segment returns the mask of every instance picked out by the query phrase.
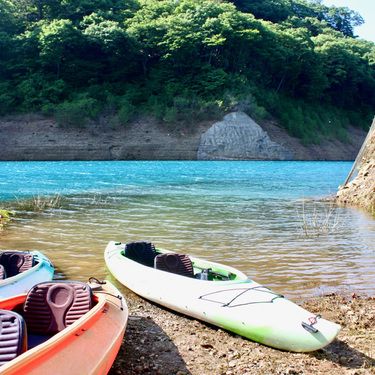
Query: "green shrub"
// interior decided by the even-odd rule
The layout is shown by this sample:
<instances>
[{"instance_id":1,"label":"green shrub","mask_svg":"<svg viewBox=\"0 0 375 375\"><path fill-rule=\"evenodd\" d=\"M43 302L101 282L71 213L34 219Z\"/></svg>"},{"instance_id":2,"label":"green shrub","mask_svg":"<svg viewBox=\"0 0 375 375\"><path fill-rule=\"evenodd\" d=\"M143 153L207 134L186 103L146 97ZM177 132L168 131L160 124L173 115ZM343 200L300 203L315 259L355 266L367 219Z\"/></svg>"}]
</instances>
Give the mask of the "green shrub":
<instances>
[{"instance_id":1,"label":"green shrub","mask_svg":"<svg viewBox=\"0 0 375 375\"><path fill-rule=\"evenodd\" d=\"M289 98L285 98L280 95L278 102L274 102L274 110L273 114L279 121L280 126L286 129L290 135L301 139L301 143L305 145L320 143L324 139L332 140L337 139L346 143L350 142L346 130L354 117L358 119L357 115L327 104L315 103L308 103L301 100L292 100Z\"/></svg>"},{"instance_id":2,"label":"green shrub","mask_svg":"<svg viewBox=\"0 0 375 375\"><path fill-rule=\"evenodd\" d=\"M118 110L118 117L120 124L124 126L125 125L129 123L129 122L133 117L136 111L136 107L129 102L128 100L124 99L120 101L120 106Z\"/></svg>"},{"instance_id":3,"label":"green shrub","mask_svg":"<svg viewBox=\"0 0 375 375\"><path fill-rule=\"evenodd\" d=\"M57 107L55 111L55 116L60 127L70 127L85 128L89 121L89 118L86 113L82 110L81 106L74 103L64 102Z\"/></svg>"},{"instance_id":4,"label":"green shrub","mask_svg":"<svg viewBox=\"0 0 375 375\"><path fill-rule=\"evenodd\" d=\"M94 118L97 114L99 110L98 102L94 99L90 98L85 95L81 95L75 100L70 102L66 101L56 107L55 111L55 115L58 122L59 126L66 127L84 128L89 122L90 118Z\"/></svg>"},{"instance_id":5,"label":"green shrub","mask_svg":"<svg viewBox=\"0 0 375 375\"><path fill-rule=\"evenodd\" d=\"M337 139L342 142L345 143L350 143L350 140L346 131L344 128L339 128L337 131Z\"/></svg>"},{"instance_id":6,"label":"green shrub","mask_svg":"<svg viewBox=\"0 0 375 375\"><path fill-rule=\"evenodd\" d=\"M14 215L14 212L12 211L7 210L3 209L0 209L0 229L6 225L11 219L11 215Z\"/></svg>"},{"instance_id":7,"label":"green shrub","mask_svg":"<svg viewBox=\"0 0 375 375\"><path fill-rule=\"evenodd\" d=\"M99 121L101 125L105 127L109 127L112 129L117 129L128 124L133 117L136 112L136 107L124 96L120 96L108 95L107 99L100 112Z\"/></svg>"},{"instance_id":8,"label":"green shrub","mask_svg":"<svg viewBox=\"0 0 375 375\"><path fill-rule=\"evenodd\" d=\"M155 117L157 120L162 121L165 114L166 109L166 105L159 101L158 97L154 95L151 95L148 99L146 106L146 112Z\"/></svg>"},{"instance_id":9,"label":"green shrub","mask_svg":"<svg viewBox=\"0 0 375 375\"><path fill-rule=\"evenodd\" d=\"M15 101L13 96L11 86L6 83L0 83L0 104L1 102L0 111L0 116L4 116L10 112L14 109Z\"/></svg>"},{"instance_id":10,"label":"green shrub","mask_svg":"<svg viewBox=\"0 0 375 375\"><path fill-rule=\"evenodd\" d=\"M180 114L177 108L175 107L167 107L165 110L165 111L163 119L166 123L172 125L176 123L177 126L181 119L181 117L186 117L181 114L181 116L179 116Z\"/></svg>"},{"instance_id":11,"label":"green shrub","mask_svg":"<svg viewBox=\"0 0 375 375\"><path fill-rule=\"evenodd\" d=\"M221 102L213 101L205 101L196 97L186 97L181 96L174 98L173 105L165 108L164 113L163 120L170 126L176 125L176 127L193 127L197 123L202 121L219 119L223 116L224 112Z\"/></svg>"},{"instance_id":12,"label":"green shrub","mask_svg":"<svg viewBox=\"0 0 375 375\"><path fill-rule=\"evenodd\" d=\"M231 93L227 92L225 95L225 99L226 107L231 111L240 111L244 112L250 116L250 117L256 121L261 121L265 119L270 118L270 115L267 110L263 107L258 105L256 98L251 94L240 96L236 96Z\"/></svg>"}]
</instances>

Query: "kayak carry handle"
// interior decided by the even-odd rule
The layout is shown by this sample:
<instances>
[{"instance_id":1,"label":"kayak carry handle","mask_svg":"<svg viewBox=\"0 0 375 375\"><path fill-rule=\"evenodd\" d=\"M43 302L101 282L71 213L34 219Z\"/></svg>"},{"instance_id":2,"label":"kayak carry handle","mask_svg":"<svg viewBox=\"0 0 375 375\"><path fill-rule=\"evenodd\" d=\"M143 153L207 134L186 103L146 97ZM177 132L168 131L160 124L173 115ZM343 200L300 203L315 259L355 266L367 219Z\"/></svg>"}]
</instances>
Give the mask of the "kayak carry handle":
<instances>
[{"instance_id":1,"label":"kayak carry handle","mask_svg":"<svg viewBox=\"0 0 375 375\"><path fill-rule=\"evenodd\" d=\"M90 277L88 281L90 283L103 284L101 285L106 284L106 281L97 279L96 277Z\"/></svg>"}]
</instances>

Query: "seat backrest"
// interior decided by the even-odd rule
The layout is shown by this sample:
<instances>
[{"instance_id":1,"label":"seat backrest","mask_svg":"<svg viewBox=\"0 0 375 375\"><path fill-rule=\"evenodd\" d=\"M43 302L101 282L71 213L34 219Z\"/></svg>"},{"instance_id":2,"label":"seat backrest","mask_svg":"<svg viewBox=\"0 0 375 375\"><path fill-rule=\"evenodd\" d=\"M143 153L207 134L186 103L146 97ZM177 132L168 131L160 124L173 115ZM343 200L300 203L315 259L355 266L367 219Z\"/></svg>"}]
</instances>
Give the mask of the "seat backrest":
<instances>
[{"instance_id":1,"label":"seat backrest","mask_svg":"<svg viewBox=\"0 0 375 375\"><path fill-rule=\"evenodd\" d=\"M91 288L86 284L82 282L72 281L53 281L40 283L31 288L26 297L23 308L23 315L26 321L27 327L30 332L42 334L51 334L59 332L76 321L90 310L93 304Z\"/></svg>"},{"instance_id":2,"label":"seat backrest","mask_svg":"<svg viewBox=\"0 0 375 375\"><path fill-rule=\"evenodd\" d=\"M24 352L27 348L27 339L25 322L22 316L15 312L6 310L0 310L0 365L5 364Z\"/></svg>"},{"instance_id":3,"label":"seat backrest","mask_svg":"<svg viewBox=\"0 0 375 375\"><path fill-rule=\"evenodd\" d=\"M4 266L6 273L7 277L11 277L26 271L32 267L33 267L35 263L33 254L27 252L11 251L7 251L0 254L0 264Z\"/></svg>"},{"instance_id":4,"label":"seat backrest","mask_svg":"<svg viewBox=\"0 0 375 375\"><path fill-rule=\"evenodd\" d=\"M164 254L160 254L156 256L155 261L155 268L161 270L166 271L177 274L190 277L194 277L193 266L191 260L188 256L184 254L172 253L166 253Z\"/></svg>"},{"instance_id":5,"label":"seat backrest","mask_svg":"<svg viewBox=\"0 0 375 375\"><path fill-rule=\"evenodd\" d=\"M6 278L7 276L6 271L4 266L0 264L0 280L2 280Z\"/></svg>"},{"instance_id":6,"label":"seat backrest","mask_svg":"<svg viewBox=\"0 0 375 375\"><path fill-rule=\"evenodd\" d=\"M130 259L147 266L154 267L154 260L156 256L156 251L153 243L149 242L141 241L135 241L126 244L125 247L124 255Z\"/></svg>"}]
</instances>

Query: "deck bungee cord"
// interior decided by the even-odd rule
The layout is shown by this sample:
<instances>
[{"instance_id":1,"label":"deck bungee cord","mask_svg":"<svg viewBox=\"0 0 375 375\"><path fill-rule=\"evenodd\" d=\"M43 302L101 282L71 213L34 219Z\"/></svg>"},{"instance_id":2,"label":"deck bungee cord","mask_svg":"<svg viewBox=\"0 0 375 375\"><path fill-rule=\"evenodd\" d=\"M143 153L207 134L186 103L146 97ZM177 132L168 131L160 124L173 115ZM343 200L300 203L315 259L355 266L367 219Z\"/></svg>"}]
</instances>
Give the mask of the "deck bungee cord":
<instances>
[{"instance_id":1,"label":"deck bungee cord","mask_svg":"<svg viewBox=\"0 0 375 375\"><path fill-rule=\"evenodd\" d=\"M272 303L275 299L280 298L284 298L284 296L275 292L274 292L266 287L262 286L257 286L249 288L237 288L221 290L206 294L199 297L201 299L206 301L211 302L222 304L222 307L235 307L249 305L253 304ZM264 301L253 301L234 305L230 305L241 296L250 291L262 292L270 294L275 296L272 299ZM231 291L235 291L237 290L241 290L243 291L236 296L229 302L223 304L223 302L207 299L204 297L208 296L226 292Z\"/></svg>"}]
</instances>

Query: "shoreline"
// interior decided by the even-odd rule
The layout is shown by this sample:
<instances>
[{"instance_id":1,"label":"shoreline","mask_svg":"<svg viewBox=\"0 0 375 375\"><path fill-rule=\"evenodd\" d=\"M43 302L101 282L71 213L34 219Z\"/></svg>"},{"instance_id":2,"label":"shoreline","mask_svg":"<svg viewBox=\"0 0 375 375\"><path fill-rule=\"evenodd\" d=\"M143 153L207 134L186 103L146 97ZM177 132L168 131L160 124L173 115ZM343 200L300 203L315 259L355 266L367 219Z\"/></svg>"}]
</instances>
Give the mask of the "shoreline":
<instances>
[{"instance_id":1,"label":"shoreline","mask_svg":"<svg viewBox=\"0 0 375 375\"><path fill-rule=\"evenodd\" d=\"M202 135L217 121L197 123L193 128L186 129L176 126L175 130L148 117L141 117L122 127L112 128L102 123L92 123L84 128L65 128L58 126L56 120L36 115L26 115L19 118L6 118L0 119L0 138L2 142L2 152L0 156L0 161L77 161L122 160L196 160ZM352 127L347 128L347 132L350 142L346 143L341 142L336 139L324 140L319 144L302 145L301 140L290 136L285 129L279 127L276 122L268 120L259 125L265 130L271 141L276 143L292 153L296 161L354 161L367 135L366 131Z\"/></svg>"},{"instance_id":2,"label":"shoreline","mask_svg":"<svg viewBox=\"0 0 375 375\"><path fill-rule=\"evenodd\" d=\"M339 294L332 294L310 299L301 305L308 310L341 325L341 330L338 336L331 344L320 350L308 353L290 353L267 347L218 328L174 312L144 300L127 290L125 297L129 308L129 320L124 339L117 357L108 375L133 375L138 374L161 375L204 375L285 374L330 374L334 375L351 374L375 374L375 349L373 345L375 337L375 297L361 297L354 294L347 296Z\"/></svg>"}]
</instances>

